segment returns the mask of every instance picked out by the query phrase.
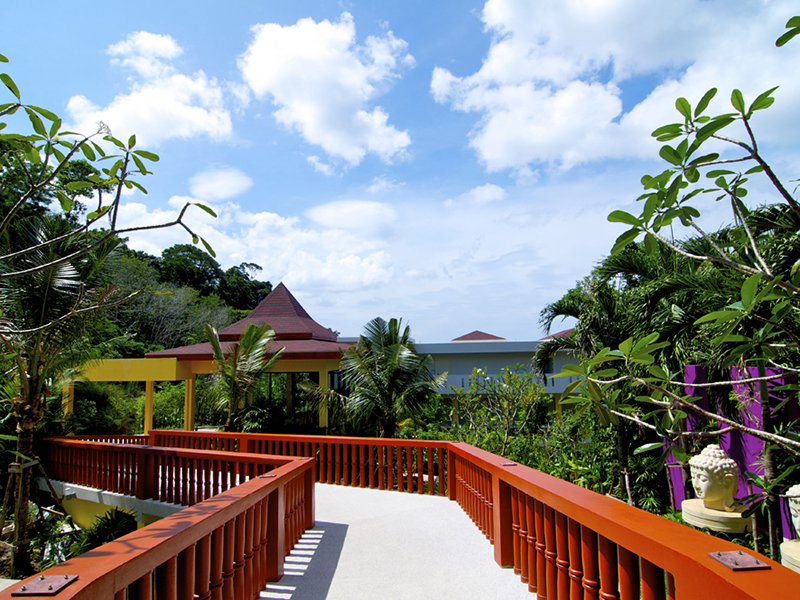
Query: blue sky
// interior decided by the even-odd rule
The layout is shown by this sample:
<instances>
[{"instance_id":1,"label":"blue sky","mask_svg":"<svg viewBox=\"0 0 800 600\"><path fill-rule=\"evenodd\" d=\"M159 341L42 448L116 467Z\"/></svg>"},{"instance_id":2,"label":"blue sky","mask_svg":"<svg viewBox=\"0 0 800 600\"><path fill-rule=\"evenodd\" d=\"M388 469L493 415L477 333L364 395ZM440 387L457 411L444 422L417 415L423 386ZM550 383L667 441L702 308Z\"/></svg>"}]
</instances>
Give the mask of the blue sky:
<instances>
[{"instance_id":1,"label":"blue sky","mask_svg":"<svg viewBox=\"0 0 800 600\"><path fill-rule=\"evenodd\" d=\"M264 267L260 278L285 283L317 321L350 337L376 316L405 318L420 342L445 341L477 329L514 340L539 339L539 311L584 277L609 250L622 228L605 220L617 208L635 211L641 175L662 170L650 131L675 119L674 100L681 95L695 103L710 86L720 88L716 109L722 112L734 86L750 98L778 84L775 105L755 121L763 149L784 179L797 179L800 87L797 73L799 42L777 50L773 43L797 8L787 1L679 0L670 3L635 0L503 0L443 2L233 1L225 5L205 1L75 2L12 3L0 24L0 52L12 61L4 67L22 89L24 101L51 109L79 131L90 132L102 119L120 139L135 132L140 145L162 156L144 183L150 193L126 195L124 217L129 224L167 220L186 200L207 202L220 216L214 220L197 211L189 221L213 246L224 268L248 260ZM130 246L155 254L188 238L178 229L130 238ZM702 208L710 225L724 221L724 209L711 205Z\"/></svg>"}]
</instances>

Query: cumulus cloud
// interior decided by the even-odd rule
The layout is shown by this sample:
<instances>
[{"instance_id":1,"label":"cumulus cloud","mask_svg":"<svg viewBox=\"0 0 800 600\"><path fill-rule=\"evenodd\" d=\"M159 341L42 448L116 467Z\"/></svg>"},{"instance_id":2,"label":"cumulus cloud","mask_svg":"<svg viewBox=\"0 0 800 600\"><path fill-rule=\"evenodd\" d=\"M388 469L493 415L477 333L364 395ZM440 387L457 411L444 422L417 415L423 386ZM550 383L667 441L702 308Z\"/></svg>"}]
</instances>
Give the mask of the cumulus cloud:
<instances>
[{"instance_id":1,"label":"cumulus cloud","mask_svg":"<svg viewBox=\"0 0 800 600\"><path fill-rule=\"evenodd\" d=\"M206 134L213 139L226 139L232 134L231 115L225 106L223 88L214 78L209 78L202 70L189 75L178 72L171 62L183 52L172 36L139 31L131 34L124 40L110 46L107 53L112 56L111 63L131 71L129 92L117 95L107 106L99 106L83 95L71 96L66 109L74 129L83 132L94 132L99 121L108 125L115 136L123 140L134 133L143 145L157 146L162 141L173 138L191 138Z\"/></svg>"},{"instance_id":2,"label":"cumulus cloud","mask_svg":"<svg viewBox=\"0 0 800 600\"><path fill-rule=\"evenodd\" d=\"M284 27L273 23L261 24L253 27L253 40L238 61L245 81L259 99L269 97L277 108L273 115L278 122L300 133L307 142L320 147L330 156L353 166L359 164L369 152L386 162L404 157L411 142L409 134L388 123L389 115L382 107L372 105L373 101L387 90L402 68L413 67L414 59L407 51L407 43L393 35L391 31L380 37L371 36L361 45L357 44L354 18L348 13L343 13L337 22L322 21L318 23L309 18L299 20L296 24Z\"/></svg>"},{"instance_id":3,"label":"cumulus cloud","mask_svg":"<svg viewBox=\"0 0 800 600\"><path fill-rule=\"evenodd\" d=\"M480 205L487 204L505 199L507 195L506 191L502 188L494 184L484 184L484 185L476 187L461 195L454 199L449 199L444 202L445 207L450 207L465 203L469 204Z\"/></svg>"},{"instance_id":4,"label":"cumulus cloud","mask_svg":"<svg viewBox=\"0 0 800 600\"><path fill-rule=\"evenodd\" d=\"M360 230L382 228L391 224L395 219L396 215L394 210L389 206L379 202L355 200L345 200L332 202L314 207L306 211L306 216L315 223L328 227L349 230Z\"/></svg>"},{"instance_id":5,"label":"cumulus cloud","mask_svg":"<svg viewBox=\"0 0 800 600\"><path fill-rule=\"evenodd\" d=\"M478 72L461 77L442 67L434 68L430 89L435 100L458 111L478 113L482 116L471 132L469 143L489 172L509 169L525 176L531 165L546 164L567 168L573 165L606 159L652 156L656 147L648 135L656 127L675 120L674 99L682 95L696 102L712 84L729 94L732 87L738 87L750 98L786 79L799 54L796 48L777 52L773 42L794 10L789 1L732 5L722 0L679 0L666 4L645 3L635 0L590 1L580 0L487 0L482 15L486 30L492 37L491 46ZM800 84L792 80L780 90L786 99L783 117L770 116L787 120L791 105L800 100ZM627 106L622 105L634 87L638 96ZM779 134L777 127L767 135Z\"/></svg>"},{"instance_id":6,"label":"cumulus cloud","mask_svg":"<svg viewBox=\"0 0 800 600\"><path fill-rule=\"evenodd\" d=\"M248 191L252 186L253 182L251 178L238 169L231 167L215 167L208 170L198 173L190 178L189 183L191 195L200 199L213 201L228 199Z\"/></svg>"}]
</instances>

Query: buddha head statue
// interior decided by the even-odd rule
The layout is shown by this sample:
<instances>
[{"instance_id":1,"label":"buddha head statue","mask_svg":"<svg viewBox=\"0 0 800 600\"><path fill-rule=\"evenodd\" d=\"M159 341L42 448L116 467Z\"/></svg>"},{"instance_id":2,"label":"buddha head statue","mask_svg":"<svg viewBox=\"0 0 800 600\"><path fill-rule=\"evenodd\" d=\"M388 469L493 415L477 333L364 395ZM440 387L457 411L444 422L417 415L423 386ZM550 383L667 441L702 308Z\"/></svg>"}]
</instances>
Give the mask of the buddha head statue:
<instances>
[{"instance_id":1,"label":"buddha head statue","mask_svg":"<svg viewBox=\"0 0 800 600\"><path fill-rule=\"evenodd\" d=\"M793 525L797 536L800 537L800 483L789 488L787 492L787 498Z\"/></svg>"},{"instance_id":2,"label":"buddha head statue","mask_svg":"<svg viewBox=\"0 0 800 600\"><path fill-rule=\"evenodd\" d=\"M701 453L689 460L693 485L697 498L702 499L705 508L713 510L733 511L734 495L738 487L739 475L739 470L735 461L728 457L718 445L713 444L705 447Z\"/></svg>"}]
</instances>

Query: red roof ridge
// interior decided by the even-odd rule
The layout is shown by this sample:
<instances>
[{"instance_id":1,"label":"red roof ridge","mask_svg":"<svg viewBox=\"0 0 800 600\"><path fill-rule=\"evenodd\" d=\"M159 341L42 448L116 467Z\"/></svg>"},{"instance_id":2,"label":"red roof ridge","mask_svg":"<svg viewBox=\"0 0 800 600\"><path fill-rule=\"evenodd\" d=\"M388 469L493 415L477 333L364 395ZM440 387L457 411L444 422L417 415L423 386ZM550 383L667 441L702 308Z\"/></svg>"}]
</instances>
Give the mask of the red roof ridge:
<instances>
[{"instance_id":1,"label":"red roof ridge","mask_svg":"<svg viewBox=\"0 0 800 600\"><path fill-rule=\"evenodd\" d=\"M487 333L477 330L472 332L461 336L450 341L454 342L481 341L506 341L506 339L504 338Z\"/></svg>"},{"instance_id":2,"label":"red roof ridge","mask_svg":"<svg viewBox=\"0 0 800 600\"><path fill-rule=\"evenodd\" d=\"M543 338L539 341L546 341L558 338L567 338L572 334L573 328L563 330Z\"/></svg>"},{"instance_id":3,"label":"red roof ridge","mask_svg":"<svg viewBox=\"0 0 800 600\"><path fill-rule=\"evenodd\" d=\"M313 320L282 282L243 319L220 330L219 334L220 340L231 341L239 339L249 324L261 325L268 324L275 331L275 340L288 340L311 339L336 342L337 335Z\"/></svg>"}]
</instances>

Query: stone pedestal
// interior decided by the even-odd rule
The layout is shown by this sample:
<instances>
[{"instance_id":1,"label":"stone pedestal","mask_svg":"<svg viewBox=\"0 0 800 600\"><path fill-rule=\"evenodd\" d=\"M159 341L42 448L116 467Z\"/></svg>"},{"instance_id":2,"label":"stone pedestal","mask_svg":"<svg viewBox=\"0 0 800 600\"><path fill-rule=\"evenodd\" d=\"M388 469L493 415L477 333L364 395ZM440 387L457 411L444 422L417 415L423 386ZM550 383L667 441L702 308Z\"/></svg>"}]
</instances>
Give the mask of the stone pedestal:
<instances>
[{"instance_id":1,"label":"stone pedestal","mask_svg":"<svg viewBox=\"0 0 800 600\"><path fill-rule=\"evenodd\" d=\"M682 515L685 522L700 528L707 528L715 531L731 533L742 533L751 528L751 518L742 517L741 512L744 510L741 508L736 511L730 512L705 508L703 500L699 499L683 500L682 507Z\"/></svg>"},{"instance_id":2,"label":"stone pedestal","mask_svg":"<svg viewBox=\"0 0 800 600\"><path fill-rule=\"evenodd\" d=\"M800 540L791 540L784 542L780 545L781 559L782 564L800 574Z\"/></svg>"}]
</instances>

